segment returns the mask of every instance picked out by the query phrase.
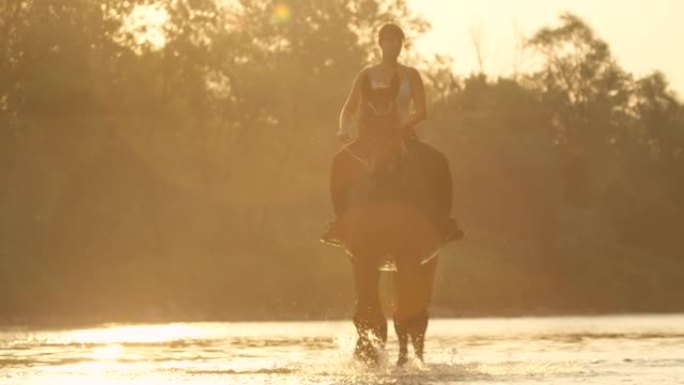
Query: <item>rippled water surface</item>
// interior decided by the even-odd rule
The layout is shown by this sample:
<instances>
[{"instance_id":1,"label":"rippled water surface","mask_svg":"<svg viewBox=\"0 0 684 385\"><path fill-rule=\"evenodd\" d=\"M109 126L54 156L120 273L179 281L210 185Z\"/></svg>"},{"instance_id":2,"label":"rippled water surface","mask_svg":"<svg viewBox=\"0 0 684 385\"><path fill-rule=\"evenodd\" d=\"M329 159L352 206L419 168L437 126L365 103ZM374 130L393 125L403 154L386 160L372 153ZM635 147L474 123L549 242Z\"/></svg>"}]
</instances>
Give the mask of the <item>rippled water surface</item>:
<instances>
[{"instance_id":1,"label":"rippled water surface","mask_svg":"<svg viewBox=\"0 0 684 385\"><path fill-rule=\"evenodd\" d=\"M426 364L413 362L401 370L394 367L397 352L396 337L390 337L383 363L375 370L357 366L350 358L354 340L354 331L351 322L193 323L147 325L109 325L84 329L38 330L27 328L0 328L0 384L289 384L509 384L618 384L684 384L684 315L641 316L433 320L430 325L426 345Z\"/></svg>"}]
</instances>

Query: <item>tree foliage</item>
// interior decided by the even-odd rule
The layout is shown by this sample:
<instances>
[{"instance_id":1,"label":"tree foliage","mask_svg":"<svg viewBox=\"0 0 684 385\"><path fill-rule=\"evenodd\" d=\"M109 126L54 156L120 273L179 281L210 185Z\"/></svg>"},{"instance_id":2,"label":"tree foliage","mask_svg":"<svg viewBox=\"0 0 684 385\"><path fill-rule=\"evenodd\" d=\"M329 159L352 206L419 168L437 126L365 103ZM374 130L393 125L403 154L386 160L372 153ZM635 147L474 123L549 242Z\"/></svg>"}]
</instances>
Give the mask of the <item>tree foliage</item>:
<instances>
[{"instance_id":1,"label":"tree foliage","mask_svg":"<svg viewBox=\"0 0 684 385\"><path fill-rule=\"evenodd\" d=\"M328 165L337 148L334 135L339 110L358 70L378 57L374 33L383 22L396 21L404 27L410 42L430 26L410 13L404 1L354 0L244 0L231 2L208 0L49 1L7 0L0 2L0 315L16 322L53 316L73 320L205 319L339 316L349 309L353 293L347 263L338 251L319 245L316 241L331 213L327 191ZM439 314L517 314L544 310L556 312L682 309L674 299L684 288L678 278L684 271L677 230L684 210L684 109L660 72L637 79L619 66L607 46L582 19L564 13L558 26L542 28L526 44L539 63L538 71L522 78L489 79L483 74L460 78L452 73L450 58L420 59L410 50L405 57L420 68L430 100L430 122L418 135L448 154L455 185L455 214L468 229L468 240L445 249L434 304Z\"/></svg>"}]
</instances>

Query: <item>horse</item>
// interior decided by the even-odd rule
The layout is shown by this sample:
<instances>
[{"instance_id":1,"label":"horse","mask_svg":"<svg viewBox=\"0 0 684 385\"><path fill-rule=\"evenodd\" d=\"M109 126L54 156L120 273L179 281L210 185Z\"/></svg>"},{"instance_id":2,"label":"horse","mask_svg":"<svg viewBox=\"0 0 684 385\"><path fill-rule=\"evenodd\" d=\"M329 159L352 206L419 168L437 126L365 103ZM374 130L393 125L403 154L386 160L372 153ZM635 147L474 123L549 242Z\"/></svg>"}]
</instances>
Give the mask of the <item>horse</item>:
<instances>
[{"instance_id":1,"label":"horse","mask_svg":"<svg viewBox=\"0 0 684 385\"><path fill-rule=\"evenodd\" d=\"M439 151L418 139L411 133L402 131L393 101L398 87L396 75L387 89L373 90L366 78L362 84L359 138L339 150L333 159L330 176L330 188L336 219L329 227L322 239L326 243L341 247L346 251L352 261L357 299L353 321L358 334L354 355L358 360L372 364L378 362L380 349L384 348L387 338L387 322L380 305L378 286L380 270L394 271L396 307L393 319L400 346L398 364L403 365L408 360L408 342L410 338L417 359L423 360L425 334L429 318L428 311L438 252L447 242L463 238L463 233L450 216L452 193L451 177L447 158Z\"/></svg>"}]
</instances>

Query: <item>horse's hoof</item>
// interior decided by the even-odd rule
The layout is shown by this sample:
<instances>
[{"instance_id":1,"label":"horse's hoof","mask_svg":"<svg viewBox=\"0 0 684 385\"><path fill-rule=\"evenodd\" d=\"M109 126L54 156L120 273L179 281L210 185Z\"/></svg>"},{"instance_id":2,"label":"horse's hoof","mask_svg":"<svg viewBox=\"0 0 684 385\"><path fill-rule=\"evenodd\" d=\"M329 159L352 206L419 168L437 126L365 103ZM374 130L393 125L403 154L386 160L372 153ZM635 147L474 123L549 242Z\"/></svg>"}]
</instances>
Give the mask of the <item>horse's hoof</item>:
<instances>
[{"instance_id":1,"label":"horse's hoof","mask_svg":"<svg viewBox=\"0 0 684 385\"><path fill-rule=\"evenodd\" d=\"M371 343L367 341L358 341L354 351L354 359L359 362L368 366L378 366L380 359L380 355L378 349Z\"/></svg>"},{"instance_id":2,"label":"horse's hoof","mask_svg":"<svg viewBox=\"0 0 684 385\"><path fill-rule=\"evenodd\" d=\"M354 360L359 363L365 366L370 367L378 367L380 360L380 355L376 352L370 353L372 352L362 352L364 353L354 354Z\"/></svg>"},{"instance_id":3,"label":"horse's hoof","mask_svg":"<svg viewBox=\"0 0 684 385\"><path fill-rule=\"evenodd\" d=\"M408 355L406 354L400 354L397 361L397 367L402 367L406 364L408 363Z\"/></svg>"}]
</instances>

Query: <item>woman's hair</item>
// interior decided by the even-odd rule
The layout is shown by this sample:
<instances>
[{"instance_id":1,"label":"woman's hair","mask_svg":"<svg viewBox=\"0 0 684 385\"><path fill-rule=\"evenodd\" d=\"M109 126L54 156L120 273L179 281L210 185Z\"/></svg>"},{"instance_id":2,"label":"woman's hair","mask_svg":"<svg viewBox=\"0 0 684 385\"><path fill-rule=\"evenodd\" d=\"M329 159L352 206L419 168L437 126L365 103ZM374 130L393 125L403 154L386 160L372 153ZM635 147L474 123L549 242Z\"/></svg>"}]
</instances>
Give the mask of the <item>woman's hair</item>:
<instances>
[{"instance_id":1,"label":"woman's hair","mask_svg":"<svg viewBox=\"0 0 684 385\"><path fill-rule=\"evenodd\" d=\"M385 23L380 29L378 33L378 42L379 42L388 37L395 37L399 38L403 43L405 36L403 31L398 25L391 23Z\"/></svg>"}]
</instances>

